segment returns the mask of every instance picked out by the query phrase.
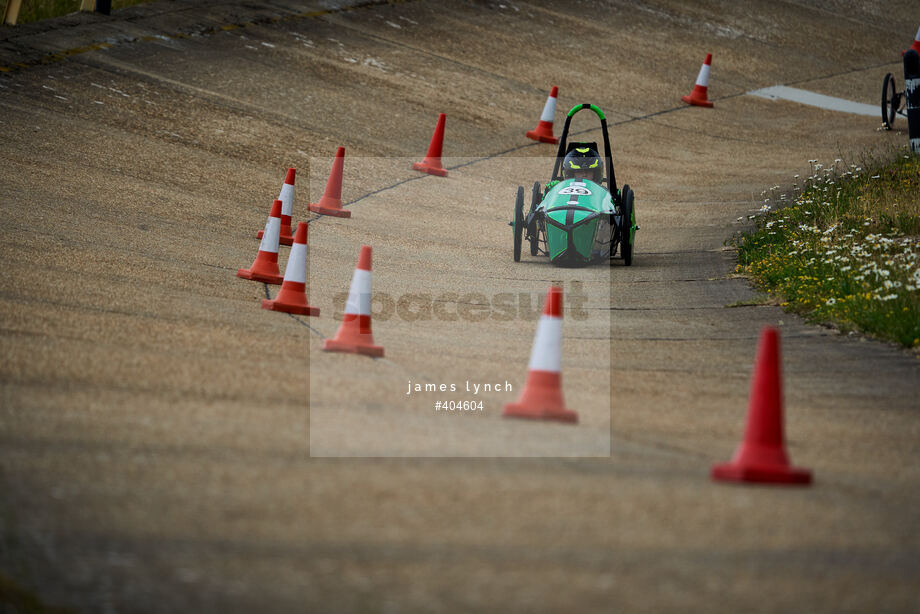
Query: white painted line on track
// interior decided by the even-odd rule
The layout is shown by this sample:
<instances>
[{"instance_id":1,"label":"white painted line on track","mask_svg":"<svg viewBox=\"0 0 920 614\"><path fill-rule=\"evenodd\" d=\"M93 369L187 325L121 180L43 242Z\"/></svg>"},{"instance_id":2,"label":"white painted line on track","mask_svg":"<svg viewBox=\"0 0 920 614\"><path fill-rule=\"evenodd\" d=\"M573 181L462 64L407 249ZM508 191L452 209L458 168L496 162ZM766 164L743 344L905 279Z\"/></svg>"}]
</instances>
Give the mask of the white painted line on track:
<instances>
[{"instance_id":1,"label":"white painted line on track","mask_svg":"<svg viewBox=\"0 0 920 614\"><path fill-rule=\"evenodd\" d=\"M879 106L855 102L848 100L824 95L801 89L778 85L748 92L746 94L774 100L781 99L835 111L868 116L880 117L881 112Z\"/></svg>"}]
</instances>

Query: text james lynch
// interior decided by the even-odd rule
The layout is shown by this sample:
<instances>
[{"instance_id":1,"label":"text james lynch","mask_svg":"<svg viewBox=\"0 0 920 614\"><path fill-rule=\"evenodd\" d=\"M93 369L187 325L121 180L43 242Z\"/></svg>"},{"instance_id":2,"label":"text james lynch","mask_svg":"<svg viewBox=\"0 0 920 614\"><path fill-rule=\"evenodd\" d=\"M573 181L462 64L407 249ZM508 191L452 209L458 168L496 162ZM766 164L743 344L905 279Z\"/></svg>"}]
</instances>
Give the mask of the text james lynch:
<instances>
[{"instance_id":1,"label":"text james lynch","mask_svg":"<svg viewBox=\"0 0 920 614\"><path fill-rule=\"evenodd\" d=\"M504 384L480 383L471 382L467 379L465 382L465 391L470 392L476 395L482 392L500 392L498 391L512 392L514 387L506 380ZM428 383L424 384L414 383L408 379L408 389L406 395L410 395L415 392L456 392L458 388L457 384L452 383L448 384L438 384Z\"/></svg>"}]
</instances>

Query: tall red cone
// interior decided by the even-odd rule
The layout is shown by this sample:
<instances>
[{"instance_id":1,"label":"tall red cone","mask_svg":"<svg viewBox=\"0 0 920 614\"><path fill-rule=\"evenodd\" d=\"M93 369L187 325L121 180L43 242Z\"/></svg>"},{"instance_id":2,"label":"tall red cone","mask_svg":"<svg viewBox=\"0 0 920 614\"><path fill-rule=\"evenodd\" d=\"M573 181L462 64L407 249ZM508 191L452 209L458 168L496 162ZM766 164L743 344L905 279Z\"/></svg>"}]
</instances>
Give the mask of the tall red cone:
<instances>
[{"instance_id":1,"label":"tall red cone","mask_svg":"<svg viewBox=\"0 0 920 614\"><path fill-rule=\"evenodd\" d=\"M361 249L359 260L353 276L342 323L335 337L324 341L323 350L330 351L356 353L374 357L384 357L384 348L374 344L371 323L371 247L364 245Z\"/></svg>"},{"instance_id":2,"label":"tall red cone","mask_svg":"<svg viewBox=\"0 0 920 614\"><path fill-rule=\"evenodd\" d=\"M295 176L296 170L293 168L289 168L278 199L282 201L280 235L279 242L283 245L292 245L294 238L292 235L292 218ZM261 239L264 232L262 229L257 232L257 238Z\"/></svg>"},{"instance_id":3,"label":"tall red cone","mask_svg":"<svg viewBox=\"0 0 920 614\"><path fill-rule=\"evenodd\" d=\"M306 293L306 272L308 223L299 221L287 263L280 292L274 300L264 299L261 308L300 315L319 316L320 309L309 305Z\"/></svg>"},{"instance_id":4,"label":"tall red cone","mask_svg":"<svg viewBox=\"0 0 920 614\"><path fill-rule=\"evenodd\" d=\"M543 313L538 325L530 358L528 374L524 388L517 402L505 404L503 408L503 417L509 417L542 420L553 420L572 423L577 422L578 416L576 412L566 408L563 397L561 381L562 318L563 304L563 289L553 285L548 291Z\"/></svg>"},{"instance_id":5,"label":"tall red cone","mask_svg":"<svg viewBox=\"0 0 920 614\"><path fill-rule=\"evenodd\" d=\"M443 112L439 116L426 156L422 162L413 163L413 169L418 171L425 172L429 174L443 177L448 175L448 171L442 167L442 163L441 159L444 136L446 116Z\"/></svg>"},{"instance_id":6,"label":"tall red cone","mask_svg":"<svg viewBox=\"0 0 920 614\"><path fill-rule=\"evenodd\" d=\"M558 90L558 86L552 86L552 90L546 102L540 119L535 129L531 131L525 132L527 137L541 142L557 144L560 138L553 136L553 125L556 108Z\"/></svg>"},{"instance_id":7,"label":"tall red cone","mask_svg":"<svg viewBox=\"0 0 920 614\"><path fill-rule=\"evenodd\" d=\"M913 50L920 54L920 29L919 27L914 40L911 46L908 50ZM907 50L901 52L903 57Z\"/></svg>"},{"instance_id":8,"label":"tall red cone","mask_svg":"<svg viewBox=\"0 0 920 614\"><path fill-rule=\"evenodd\" d=\"M322 197L318 203L313 204L309 204L308 209L313 212L325 215L347 218L351 218L351 212L342 208L341 194L345 147L338 147L330 174Z\"/></svg>"},{"instance_id":9,"label":"tall red cone","mask_svg":"<svg viewBox=\"0 0 920 614\"><path fill-rule=\"evenodd\" d=\"M708 53L698 75L694 88L689 95L682 96L682 101L692 105L705 107L709 108L713 107L713 103L708 101L708 86L711 66L712 54Z\"/></svg>"},{"instance_id":10,"label":"tall red cone","mask_svg":"<svg viewBox=\"0 0 920 614\"><path fill-rule=\"evenodd\" d=\"M762 332L751 385L747 423L743 439L730 462L713 466L711 472L712 479L722 481L732 481L806 485L811 483L811 474L809 470L791 466L785 448L783 418L783 403L778 330L766 326Z\"/></svg>"},{"instance_id":11,"label":"tall red cone","mask_svg":"<svg viewBox=\"0 0 920 614\"><path fill-rule=\"evenodd\" d=\"M270 284L282 284L282 278L278 266L278 258L280 227L280 220L282 201L275 199L273 204L258 251L257 257L249 269L240 269L236 272L238 277L259 281Z\"/></svg>"}]
</instances>

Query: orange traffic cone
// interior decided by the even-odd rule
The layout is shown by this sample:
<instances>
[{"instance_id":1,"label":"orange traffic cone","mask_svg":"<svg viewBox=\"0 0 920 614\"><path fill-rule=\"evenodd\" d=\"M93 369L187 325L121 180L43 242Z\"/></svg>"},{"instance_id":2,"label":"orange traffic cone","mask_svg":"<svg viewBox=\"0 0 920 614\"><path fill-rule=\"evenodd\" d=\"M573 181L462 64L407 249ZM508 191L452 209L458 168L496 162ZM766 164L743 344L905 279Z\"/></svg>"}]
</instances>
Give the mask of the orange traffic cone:
<instances>
[{"instance_id":1,"label":"orange traffic cone","mask_svg":"<svg viewBox=\"0 0 920 614\"><path fill-rule=\"evenodd\" d=\"M374 344L371 326L371 247L364 245L361 249L359 260L353 276L342 323L334 339L324 340L323 350L356 353L374 357L384 357L384 348Z\"/></svg>"},{"instance_id":2,"label":"orange traffic cone","mask_svg":"<svg viewBox=\"0 0 920 614\"><path fill-rule=\"evenodd\" d=\"M413 163L413 169L418 171L425 172L429 174L443 177L448 175L448 171L442 167L441 159L445 127L446 115L442 112L439 116L435 130L429 146L427 154L422 162Z\"/></svg>"},{"instance_id":3,"label":"orange traffic cone","mask_svg":"<svg viewBox=\"0 0 920 614\"><path fill-rule=\"evenodd\" d=\"M240 269L236 272L238 277L259 281L270 284L282 284L282 279L278 266L278 258L280 227L280 220L282 201L275 199L273 204L260 245L257 256L252 266L248 269Z\"/></svg>"},{"instance_id":4,"label":"orange traffic cone","mask_svg":"<svg viewBox=\"0 0 920 614\"><path fill-rule=\"evenodd\" d=\"M294 193L295 169L290 167L287 172L285 180L278 198L282 203L280 233L279 243L283 245L292 245L294 238L292 235L292 210ZM261 239L263 235L263 230L257 231L257 238Z\"/></svg>"},{"instance_id":5,"label":"orange traffic cone","mask_svg":"<svg viewBox=\"0 0 920 614\"><path fill-rule=\"evenodd\" d=\"M577 413L566 408L562 392L561 375L562 320L563 298L563 289L554 285L548 291L543 313L538 325L531 354L527 379L523 390L517 402L505 404L503 410L503 416L508 417L545 420L553 420L574 423L579 419Z\"/></svg>"},{"instance_id":6,"label":"orange traffic cone","mask_svg":"<svg viewBox=\"0 0 920 614\"><path fill-rule=\"evenodd\" d=\"M274 300L264 299L261 308L300 315L319 316L320 309L309 305L306 294L306 272L308 223L299 221L289 256L280 292Z\"/></svg>"},{"instance_id":7,"label":"orange traffic cone","mask_svg":"<svg viewBox=\"0 0 920 614\"><path fill-rule=\"evenodd\" d=\"M553 122L556 109L558 86L553 86L550 94L546 102L540 119L537 126L534 130L526 132L526 137L542 142L556 144L560 138L553 136Z\"/></svg>"},{"instance_id":8,"label":"orange traffic cone","mask_svg":"<svg viewBox=\"0 0 920 614\"><path fill-rule=\"evenodd\" d=\"M919 27L914 40L911 46L908 50L913 50L920 54L920 29ZM903 57L907 50L901 52Z\"/></svg>"},{"instance_id":9,"label":"orange traffic cone","mask_svg":"<svg viewBox=\"0 0 920 614\"><path fill-rule=\"evenodd\" d=\"M762 333L751 385L747 424L743 440L730 462L713 466L711 476L713 480L790 484L811 484L811 471L791 466L785 449L783 419L783 401L779 349L779 333L775 328L765 327Z\"/></svg>"},{"instance_id":10,"label":"orange traffic cone","mask_svg":"<svg viewBox=\"0 0 920 614\"><path fill-rule=\"evenodd\" d=\"M712 56L712 54L708 53L698 75L694 88L690 94L682 97L682 101L692 105L712 108L714 103L708 101L708 86Z\"/></svg>"},{"instance_id":11,"label":"orange traffic cone","mask_svg":"<svg viewBox=\"0 0 920 614\"><path fill-rule=\"evenodd\" d=\"M309 205L308 209L313 212L325 215L347 218L351 218L351 212L342 208L341 192L345 147L339 147L336 153L331 171L322 197L318 203Z\"/></svg>"}]
</instances>

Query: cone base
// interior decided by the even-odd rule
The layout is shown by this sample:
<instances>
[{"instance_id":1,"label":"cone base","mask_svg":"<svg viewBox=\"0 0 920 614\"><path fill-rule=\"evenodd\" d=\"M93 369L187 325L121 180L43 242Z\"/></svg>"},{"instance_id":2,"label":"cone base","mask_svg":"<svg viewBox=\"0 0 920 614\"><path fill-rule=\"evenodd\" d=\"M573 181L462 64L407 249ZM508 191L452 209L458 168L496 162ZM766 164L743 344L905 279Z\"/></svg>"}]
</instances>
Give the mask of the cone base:
<instances>
[{"instance_id":1,"label":"cone base","mask_svg":"<svg viewBox=\"0 0 920 614\"><path fill-rule=\"evenodd\" d=\"M255 273L248 269L238 269L237 276L241 278L271 284L280 285L283 281L283 276L259 273Z\"/></svg>"},{"instance_id":2,"label":"cone base","mask_svg":"<svg viewBox=\"0 0 920 614\"><path fill-rule=\"evenodd\" d=\"M443 177L445 177L449 174L447 170L439 166L433 166L426 162L418 162L413 164L413 169L417 171L428 173L428 174Z\"/></svg>"},{"instance_id":3,"label":"cone base","mask_svg":"<svg viewBox=\"0 0 920 614\"><path fill-rule=\"evenodd\" d=\"M279 244L289 246L293 244L294 238L291 234L286 236L282 234L279 238ZM259 230L257 233L256 238L261 240L264 234L264 230Z\"/></svg>"},{"instance_id":4,"label":"cone base","mask_svg":"<svg viewBox=\"0 0 920 614\"><path fill-rule=\"evenodd\" d=\"M525 136L529 138L540 142L554 144L558 144L559 138L551 135L547 135L536 131L526 131Z\"/></svg>"},{"instance_id":5,"label":"cone base","mask_svg":"<svg viewBox=\"0 0 920 614\"><path fill-rule=\"evenodd\" d=\"M810 470L784 465L758 465L729 462L713 466L711 470L711 478L716 481L725 481L797 485L809 485L812 481L812 475Z\"/></svg>"},{"instance_id":6,"label":"cone base","mask_svg":"<svg viewBox=\"0 0 920 614\"><path fill-rule=\"evenodd\" d=\"M323 345L323 351L328 351L360 354L372 357L384 357L384 349L382 346L368 345L361 345L338 341L334 339L326 339Z\"/></svg>"},{"instance_id":7,"label":"cone base","mask_svg":"<svg viewBox=\"0 0 920 614\"><path fill-rule=\"evenodd\" d=\"M280 302L276 300L263 299L262 304L262 308L264 309L293 314L297 315L316 316L320 316L320 309L316 307L310 306L297 305Z\"/></svg>"},{"instance_id":8,"label":"cone base","mask_svg":"<svg viewBox=\"0 0 920 614\"><path fill-rule=\"evenodd\" d=\"M709 108L714 107L713 103L707 100L695 98L689 95L685 95L680 99L684 102L691 105Z\"/></svg>"},{"instance_id":9,"label":"cone base","mask_svg":"<svg viewBox=\"0 0 920 614\"><path fill-rule=\"evenodd\" d=\"M340 208L330 208L322 206L318 204L310 204L307 208L311 211L323 215L345 218L351 218L351 211Z\"/></svg>"},{"instance_id":10,"label":"cone base","mask_svg":"<svg viewBox=\"0 0 920 614\"><path fill-rule=\"evenodd\" d=\"M578 419L578 414L574 411L566 409L549 409L539 406L528 405L517 403L508 403L503 406L503 417L528 419L537 420L551 420L569 423L577 423Z\"/></svg>"}]
</instances>

